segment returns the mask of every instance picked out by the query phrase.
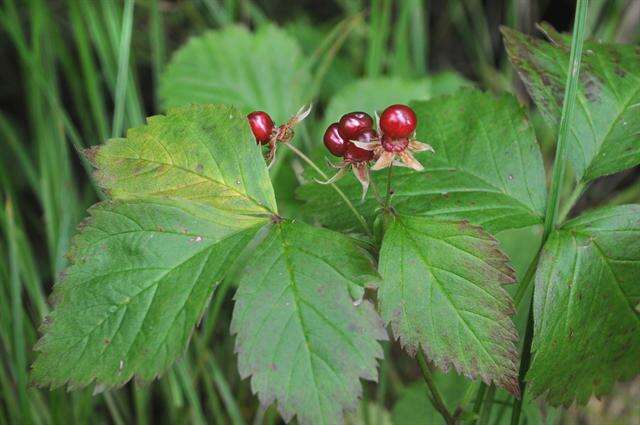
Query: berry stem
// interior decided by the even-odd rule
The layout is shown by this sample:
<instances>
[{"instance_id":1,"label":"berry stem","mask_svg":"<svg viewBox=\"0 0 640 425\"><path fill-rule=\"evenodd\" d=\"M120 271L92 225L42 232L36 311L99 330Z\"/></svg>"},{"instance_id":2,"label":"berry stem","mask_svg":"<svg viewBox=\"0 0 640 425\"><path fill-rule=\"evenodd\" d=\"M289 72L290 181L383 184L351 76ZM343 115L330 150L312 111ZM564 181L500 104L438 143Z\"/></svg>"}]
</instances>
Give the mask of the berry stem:
<instances>
[{"instance_id":1,"label":"berry stem","mask_svg":"<svg viewBox=\"0 0 640 425\"><path fill-rule=\"evenodd\" d=\"M352 203L344 193L335 183L331 183L330 185L338 194L343 200L348 207L352 212L361 225L363 229L368 236L373 237L373 235L367 224L366 220L364 218L357 210ZM328 176L307 156L302 152L290 143L284 143L282 144L291 150L301 159L314 169L323 179L327 180Z\"/></svg>"},{"instance_id":2,"label":"berry stem","mask_svg":"<svg viewBox=\"0 0 640 425\"><path fill-rule=\"evenodd\" d=\"M370 184L370 186L372 189L375 197L380 206L382 206L384 205L384 201L382 197L374 180L375 179L371 179Z\"/></svg>"},{"instance_id":3,"label":"berry stem","mask_svg":"<svg viewBox=\"0 0 640 425\"><path fill-rule=\"evenodd\" d=\"M393 164L392 164L388 167L387 182L386 193L386 197L383 206L386 210L389 206L391 195L392 190L391 187L392 176Z\"/></svg>"}]
</instances>

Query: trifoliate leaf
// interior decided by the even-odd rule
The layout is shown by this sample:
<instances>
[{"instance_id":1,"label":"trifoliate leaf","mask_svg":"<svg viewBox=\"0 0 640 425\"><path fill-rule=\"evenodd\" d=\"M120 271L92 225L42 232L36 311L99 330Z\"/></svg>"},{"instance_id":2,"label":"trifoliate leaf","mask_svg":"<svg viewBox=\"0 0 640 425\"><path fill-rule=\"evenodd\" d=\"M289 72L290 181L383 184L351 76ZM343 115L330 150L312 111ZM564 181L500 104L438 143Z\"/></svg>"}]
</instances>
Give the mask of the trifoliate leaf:
<instances>
[{"instance_id":1,"label":"trifoliate leaf","mask_svg":"<svg viewBox=\"0 0 640 425\"><path fill-rule=\"evenodd\" d=\"M517 368L516 329L510 318L514 313L513 303L502 285L515 282L515 274L506 257L498 248L496 240L479 228L464 222L445 221L433 218L398 216L393 219L385 233L380 254L379 270L383 279L378 292L380 310L384 321L390 323L394 334L408 353L413 355L420 349L437 366L447 371L452 365L457 372L472 378L479 377L487 383L494 383L518 395Z\"/></svg>"},{"instance_id":2,"label":"trifoliate leaf","mask_svg":"<svg viewBox=\"0 0 640 425\"><path fill-rule=\"evenodd\" d=\"M148 118L148 125L128 130L126 139L112 139L104 145L88 150L88 156L97 167L96 180L112 198L129 199L142 196L171 197L194 201L228 211L251 214L267 214L277 211L272 186L259 149L254 140L244 115L234 108L220 105L198 105L173 109L165 116L161 115Z\"/></svg>"},{"instance_id":3,"label":"trifoliate leaf","mask_svg":"<svg viewBox=\"0 0 640 425\"><path fill-rule=\"evenodd\" d=\"M234 108L219 106L194 106L173 110L168 115L149 118L149 124L129 131L127 139L116 139L87 153L97 167L96 179L113 199L93 206L70 252L71 265L54 289L55 310L45 321L45 333L36 348L40 353L33 366L32 378L39 385L80 387L95 383L107 388L122 385L134 376L142 380L151 380L165 370L183 351L216 286L240 252L261 226L268 222L276 207L265 164L249 132L245 117Z\"/></svg>"},{"instance_id":4,"label":"trifoliate leaf","mask_svg":"<svg viewBox=\"0 0 640 425\"><path fill-rule=\"evenodd\" d=\"M396 167L393 172L392 188L394 192L392 202L397 210L405 213L467 220L492 232L542 223L546 193L543 163L533 130L523 109L514 97L507 95L496 96L473 89L463 89L450 96L440 97L428 101L412 103L418 118L417 139L433 146L435 153L427 152L415 155L426 168L422 173ZM299 188L298 195L307 202L304 211L324 225L338 229L357 229L358 224L341 199L330 187L309 183ZM359 203L361 191L359 183L351 178L344 178L338 184L355 204ZM359 209L368 218L373 217L378 205L371 190L368 198ZM372 173L372 177L378 188L386 187L386 171Z\"/></svg>"},{"instance_id":5,"label":"trifoliate leaf","mask_svg":"<svg viewBox=\"0 0 640 425\"><path fill-rule=\"evenodd\" d=\"M562 229L552 233L543 250L535 279L533 359L527 378L532 392L537 395L546 394L547 400L554 405L569 405L576 399L584 404L592 394L601 395L610 391L616 380L632 378L640 372L640 314L635 308L640 299L640 204L599 209L585 214L567 223Z\"/></svg>"},{"instance_id":6,"label":"trifoliate leaf","mask_svg":"<svg viewBox=\"0 0 640 425\"><path fill-rule=\"evenodd\" d=\"M68 383L70 388L79 388L95 382L106 387L120 386L135 376L144 381L152 380L166 369L182 353L214 290L230 263L263 223L264 219L235 215L182 200L155 198L123 201L108 201L92 207L71 252L72 264L55 288L53 296L55 308L43 326L45 333L35 348L40 352L32 368L32 378L38 385L58 387Z\"/></svg>"},{"instance_id":7,"label":"trifoliate leaf","mask_svg":"<svg viewBox=\"0 0 640 425\"><path fill-rule=\"evenodd\" d=\"M386 334L381 320L370 303L362 299L363 285L378 280L372 260L367 253L349 238L331 231L293 222L283 222L273 226L269 234L256 250L241 279L236 295L231 330L237 336L236 345L240 374L243 378L251 376L251 386L264 406L277 401L279 411L286 422L296 415L300 424L334 424L343 422L343 409L353 410L362 391L358 378L377 380L377 359L382 357L382 350L377 340L386 339Z\"/></svg>"},{"instance_id":8,"label":"trifoliate leaf","mask_svg":"<svg viewBox=\"0 0 640 425\"><path fill-rule=\"evenodd\" d=\"M263 110L268 112L277 123L284 122L302 106L304 90L308 89L310 78L298 42L283 30L267 24L253 33L241 26L230 26L218 31L210 31L200 36L192 38L187 44L177 51L161 77L159 91L164 108L196 103L225 103L239 107L246 113L255 110Z\"/></svg>"},{"instance_id":9,"label":"trifoliate leaf","mask_svg":"<svg viewBox=\"0 0 640 425\"><path fill-rule=\"evenodd\" d=\"M579 179L587 181L632 167L640 163L640 49L636 46L586 41L579 74L577 101L570 127L568 155ZM569 67L570 37L559 34L548 25L542 25L542 29L552 41L545 42L507 28L502 29L509 56L547 122L555 128L559 123L567 74Z\"/></svg>"}]
</instances>

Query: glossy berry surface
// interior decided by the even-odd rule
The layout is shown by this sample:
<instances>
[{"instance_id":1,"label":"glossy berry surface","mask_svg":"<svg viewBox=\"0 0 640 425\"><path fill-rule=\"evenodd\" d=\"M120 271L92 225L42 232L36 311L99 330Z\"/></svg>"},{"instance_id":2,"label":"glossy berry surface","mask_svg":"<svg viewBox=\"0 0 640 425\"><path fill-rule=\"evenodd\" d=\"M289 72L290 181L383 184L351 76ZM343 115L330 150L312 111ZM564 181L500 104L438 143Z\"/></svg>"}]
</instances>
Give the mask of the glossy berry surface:
<instances>
[{"instance_id":1,"label":"glossy berry surface","mask_svg":"<svg viewBox=\"0 0 640 425\"><path fill-rule=\"evenodd\" d=\"M417 118L414 111L408 106L400 104L395 104L386 108L380 117L380 127L383 134L395 139L407 138L411 136L415 130L417 125Z\"/></svg>"},{"instance_id":2,"label":"glossy berry surface","mask_svg":"<svg viewBox=\"0 0 640 425\"><path fill-rule=\"evenodd\" d=\"M329 151L334 155L340 157L344 156L347 146L347 142L342 137L339 132L339 123L332 123L326 130L323 138L324 144Z\"/></svg>"},{"instance_id":3,"label":"glossy berry surface","mask_svg":"<svg viewBox=\"0 0 640 425\"><path fill-rule=\"evenodd\" d=\"M344 157L345 161L349 163L355 163L371 161L374 156L373 152L368 150L363 149L348 141L346 151Z\"/></svg>"},{"instance_id":4,"label":"glossy berry surface","mask_svg":"<svg viewBox=\"0 0 640 425\"><path fill-rule=\"evenodd\" d=\"M342 116L339 122L340 133L345 140L357 140L357 137L365 130L372 129L373 125L373 120L371 116L364 112L352 112Z\"/></svg>"},{"instance_id":5,"label":"glossy berry surface","mask_svg":"<svg viewBox=\"0 0 640 425\"><path fill-rule=\"evenodd\" d=\"M264 144L268 143L270 139L275 125L273 121L270 116L266 112L260 111L254 111L247 115L247 117L252 132L255 137L257 143Z\"/></svg>"},{"instance_id":6,"label":"glossy berry surface","mask_svg":"<svg viewBox=\"0 0 640 425\"><path fill-rule=\"evenodd\" d=\"M381 140L381 144L384 150L388 152L398 153L404 151L408 147L409 141L407 138L400 138L396 139L392 138L385 134Z\"/></svg>"},{"instance_id":7,"label":"glossy berry surface","mask_svg":"<svg viewBox=\"0 0 640 425\"><path fill-rule=\"evenodd\" d=\"M378 139L378 134L375 130L371 128L372 129L366 129L361 132L355 140L358 140L359 142L368 143Z\"/></svg>"}]
</instances>

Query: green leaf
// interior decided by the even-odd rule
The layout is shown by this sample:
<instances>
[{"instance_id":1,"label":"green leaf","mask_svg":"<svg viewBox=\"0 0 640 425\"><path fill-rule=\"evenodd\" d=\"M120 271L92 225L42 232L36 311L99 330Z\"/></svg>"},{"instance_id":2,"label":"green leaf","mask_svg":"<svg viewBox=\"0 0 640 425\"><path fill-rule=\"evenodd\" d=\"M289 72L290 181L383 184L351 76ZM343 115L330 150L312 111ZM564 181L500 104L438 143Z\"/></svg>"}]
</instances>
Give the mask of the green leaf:
<instances>
[{"instance_id":1,"label":"green leaf","mask_svg":"<svg viewBox=\"0 0 640 425\"><path fill-rule=\"evenodd\" d=\"M294 222L283 222L274 226L264 241L260 244L240 281L231 327L232 333L237 334L236 346L240 375L244 378L251 376L251 387L265 406L277 401L280 414L288 422L295 414L301 424L342 423L342 410L355 408L361 389L359 378L377 380L376 360L383 355L378 340L386 339L386 334L381 320L370 303L362 299L364 285L378 280L371 257L352 240L338 233Z\"/></svg>"},{"instance_id":2,"label":"green leaf","mask_svg":"<svg viewBox=\"0 0 640 425\"><path fill-rule=\"evenodd\" d=\"M570 124L569 157L579 180L588 181L632 167L640 163L640 50L637 46L601 43L587 40L584 47L578 91L578 106L575 110L573 120ZM511 61L517 69L527 88L548 123L555 128L559 123L567 73L569 68L570 37L558 34L548 24L540 27L552 41L545 42L503 27L505 42Z\"/></svg>"},{"instance_id":3,"label":"green leaf","mask_svg":"<svg viewBox=\"0 0 640 425\"><path fill-rule=\"evenodd\" d=\"M72 264L54 290L53 299L56 306L50 317L45 320L44 335L35 348L40 352L32 368L32 378L38 385L58 387L67 383L72 390L95 382L106 387L119 387L134 376L143 381L151 380L168 368L175 359L183 353L192 333L226 268L265 220L253 217L233 215L210 207L180 200L156 198L109 201L93 206L70 253Z\"/></svg>"},{"instance_id":4,"label":"green leaf","mask_svg":"<svg viewBox=\"0 0 640 425\"><path fill-rule=\"evenodd\" d=\"M425 167L423 172L397 168L393 172L393 204L398 211L417 215L445 217L451 219L463 219L482 226L491 232L542 223L546 195L544 171L541 155L525 111L510 94L497 96L472 89L461 89L453 95L412 103L418 117L417 139L433 145L436 154L424 153L416 155ZM338 229L357 229L357 224L338 196L328 187L311 183L300 187L298 195L306 201L305 212L323 224ZM361 191L359 183L349 176L338 183L354 203L358 203ZM377 203L371 194L359 209L370 220L375 214ZM386 187L386 172L371 173L378 188Z\"/></svg>"},{"instance_id":5,"label":"green leaf","mask_svg":"<svg viewBox=\"0 0 640 425\"><path fill-rule=\"evenodd\" d=\"M343 114L356 110L363 110L373 115L377 111L381 111L388 106L395 103L408 103L413 100L427 100L438 95L451 93L461 87L472 84L454 72L444 72L427 78L417 79L405 79L389 77L371 78L358 80L343 86L339 92L333 97L325 112L325 124L323 129L331 123L338 121Z\"/></svg>"},{"instance_id":6,"label":"green leaf","mask_svg":"<svg viewBox=\"0 0 640 425\"><path fill-rule=\"evenodd\" d=\"M149 124L129 131L127 139L116 139L89 151L88 155L97 167L96 179L113 199L93 206L69 254L71 265L55 286L53 297L56 307L44 326L45 333L36 348L40 353L33 366L32 378L38 385L81 387L94 383L108 388L122 385L134 376L141 380L151 380L164 371L183 351L217 284L258 229L268 222L276 207L265 164L249 132L245 117L233 108L221 106L192 106L170 111L168 115L149 118Z\"/></svg>"},{"instance_id":7,"label":"green leaf","mask_svg":"<svg viewBox=\"0 0 640 425\"><path fill-rule=\"evenodd\" d=\"M434 364L446 371L453 366L457 372L474 379L479 376L483 381L501 386L514 394L518 394L517 369L516 329L509 317L515 313L512 301L501 285L515 281L515 273L508 263L507 257L501 252L495 239L478 227L462 222L445 221L432 218L397 216L390 224L385 234L380 254L379 270L383 279L378 294L380 311L384 320L391 324L394 335L409 354L414 355L420 348Z\"/></svg>"},{"instance_id":8,"label":"green leaf","mask_svg":"<svg viewBox=\"0 0 640 425\"><path fill-rule=\"evenodd\" d=\"M255 34L240 26L231 26L221 30L208 32L200 36L192 38L188 43L176 52L161 78L159 90L160 97L165 108L194 103L224 103L237 106L246 113L252 110L265 110L278 122L283 122L298 110L303 102L302 95L310 81L309 71L304 67L305 62L298 43L282 29L268 25L259 28Z\"/></svg>"},{"instance_id":9,"label":"green leaf","mask_svg":"<svg viewBox=\"0 0 640 425\"><path fill-rule=\"evenodd\" d=\"M534 319L533 360L527 379L531 381L530 388L535 395L546 394L548 401L555 405L569 405L575 399L584 404L592 394L599 396L610 391L615 381L629 379L640 373L640 316L636 307L640 301L640 286L637 279L640 274L640 204L599 209L585 214L567 223L562 229L552 233L543 250L537 272L534 302Z\"/></svg>"},{"instance_id":10,"label":"green leaf","mask_svg":"<svg viewBox=\"0 0 640 425\"><path fill-rule=\"evenodd\" d=\"M97 168L96 179L112 198L129 199L143 196L172 197L203 203L222 210L251 214L266 214L275 212L277 208L272 186L259 148L255 143L245 117L235 108L219 105L197 105L170 110L166 116L161 115L148 118L148 124L128 131L126 139L112 139L104 145L88 150L87 155Z\"/></svg>"}]
</instances>

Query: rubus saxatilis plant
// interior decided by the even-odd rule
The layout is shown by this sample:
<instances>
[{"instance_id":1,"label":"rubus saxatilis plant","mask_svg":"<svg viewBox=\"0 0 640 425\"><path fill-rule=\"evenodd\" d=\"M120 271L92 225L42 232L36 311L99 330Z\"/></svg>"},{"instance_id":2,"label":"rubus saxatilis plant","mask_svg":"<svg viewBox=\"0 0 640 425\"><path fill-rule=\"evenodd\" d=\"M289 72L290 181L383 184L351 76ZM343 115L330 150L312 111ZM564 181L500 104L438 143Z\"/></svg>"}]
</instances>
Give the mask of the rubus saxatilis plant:
<instances>
[{"instance_id":1,"label":"rubus saxatilis plant","mask_svg":"<svg viewBox=\"0 0 640 425\"><path fill-rule=\"evenodd\" d=\"M636 47L583 41L586 4L579 0L573 39L542 25L548 43L505 28L503 32L509 56L547 122L558 131L557 151L548 192L541 154L526 111L513 96L463 89L452 95L390 107L375 120L365 112L349 113L328 128L323 141L331 154L342 158L339 171L354 169L357 178L332 179L327 186L310 181L299 189L305 215L325 228L280 216L267 168L279 143L289 148L325 180L330 180L321 168L294 145L293 128L303 113L277 127L266 113L246 115L230 105L194 105L174 109L85 154L96 168L95 179L108 198L90 209L69 253L71 265L53 289L54 310L45 322L31 376L37 385L76 388L94 384L98 390L121 386L134 377L144 383L162 374L184 351L218 284L225 278L238 285L230 331L235 334L240 376L251 378L251 386L264 406L275 403L286 422L296 416L301 424L341 424L344 410L354 409L362 390L359 378L376 381L378 361L384 355L379 342L388 338L385 323L407 353L416 357L436 409L447 424L487 421L497 387L513 396L512 423L518 424L524 392L558 406L607 393L616 381L638 375L640 354L640 205L602 206L567 220L574 203L595 179L640 164L640 50ZM538 253L519 280L492 233L536 225L544 229ZM474 380L459 406L448 406L431 376L432 367L455 371ZM558 207L566 162L575 170L574 192ZM518 308L530 313L521 346L512 317ZM517 290L512 298L503 286L518 281ZM368 295L377 289L376 306ZM260 152L268 144L267 162Z\"/></svg>"}]
</instances>

